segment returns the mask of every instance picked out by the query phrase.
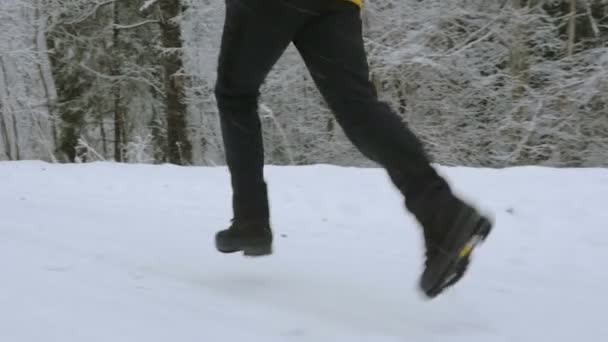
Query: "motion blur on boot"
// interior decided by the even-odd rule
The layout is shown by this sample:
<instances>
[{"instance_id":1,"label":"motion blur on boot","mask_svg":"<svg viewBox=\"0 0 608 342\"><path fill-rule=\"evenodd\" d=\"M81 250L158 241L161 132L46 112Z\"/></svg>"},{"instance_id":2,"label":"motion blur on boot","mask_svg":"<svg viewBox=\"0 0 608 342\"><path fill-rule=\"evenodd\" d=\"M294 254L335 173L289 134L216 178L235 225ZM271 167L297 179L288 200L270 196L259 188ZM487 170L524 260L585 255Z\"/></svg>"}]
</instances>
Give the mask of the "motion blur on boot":
<instances>
[{"instance_id":1,"label":"motion blur on boot","mask_svg":"<svg viewBox=\"0 0 608 342\"><path fill-rule=\"evenodd\" d=\"M242 252L246 256L262 256L272 254L272 247L273 235L269 223L264 220L241 220L235 219L229 228L219 231L216 235L215 241L217 250L223 253L229 253Z\"/></svg>"},{"instance_id":2,"label":"motion blur on boot","mask_svg":"<svg viewBox=\"0 0 608 342\"><path fill-rule=\"evenodd\" d=\"M453 194L451 190L445 189L432 189L422 198L418 198L418 205L423 209L418 209L418 218L423 228L426 248L425 265L420 281L420 288L428 298L434 298L449 287L457 283L464 275L469 265L472 253L477 246L487 238L493 226L493 220L485 216L472 206Z\"/></svg>"}]
</instances>

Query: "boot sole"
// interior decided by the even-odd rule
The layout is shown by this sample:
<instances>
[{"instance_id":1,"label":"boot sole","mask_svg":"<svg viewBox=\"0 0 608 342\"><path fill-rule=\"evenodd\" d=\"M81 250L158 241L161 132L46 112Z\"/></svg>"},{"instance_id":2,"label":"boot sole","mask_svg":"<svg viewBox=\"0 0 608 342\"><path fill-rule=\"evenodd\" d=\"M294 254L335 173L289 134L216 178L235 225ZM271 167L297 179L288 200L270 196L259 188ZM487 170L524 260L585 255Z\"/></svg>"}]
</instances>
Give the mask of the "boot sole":
<instances>
[{"instance_id":1,"label":"boot sole","mask_svg":"<svg viewBox=\"0 0 608 342\"><path fill-rule=\"evenodd\" d=\"M222 249L216 246L216 248L219 252L227 254L239 252L243 252L243 255L253 257L270 255L273 253L272 249L272 245L258 245L256 246L245 246L241 248L227 249Z\"/></svg>"},{"instance_id":2,"label":"boot sole","mask_svg":"<svg viewBox=\"0 0 608 342\"><path fill-rule=\"evenodd\" d=\"M429 298L434 298L447 288L453 285L463 277L469 262L470 255L481 243L485 241L492 229L493 223L489 220L483 217L479 217L473 230L468 234L469 238L458 248L456 252L449 255L444 255L433 267L437 270L431 281L427 280L421 284L422 289Z\"/></svg>"},{"instance_id":3,"label":"boot sole","mask_svg":"<svg viewBox=\"0 0 608 342\"><path fill-rule=\"evenodd\" d=\"M253 257L271 255L272 253L272 247L273 246L270 245L266 246L262 246L248 247L243 249L243 255L246 256Z\"/></svg>"}]
</instances>

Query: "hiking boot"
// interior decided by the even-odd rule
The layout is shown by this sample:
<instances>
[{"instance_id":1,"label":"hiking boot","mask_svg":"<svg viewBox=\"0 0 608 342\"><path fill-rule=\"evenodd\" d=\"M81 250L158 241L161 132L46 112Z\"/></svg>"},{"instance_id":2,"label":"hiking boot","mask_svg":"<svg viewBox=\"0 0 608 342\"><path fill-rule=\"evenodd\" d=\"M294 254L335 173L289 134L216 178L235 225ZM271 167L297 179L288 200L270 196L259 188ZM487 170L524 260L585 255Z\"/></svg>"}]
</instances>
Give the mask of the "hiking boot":
<instances>
[{"instance_id":1,"label":"hiking boot","mask_svg":"<svg viewBox=\"0 0 608 342\"><path fill-rule=\"evenodd\" d=\"M477 210L454 195L449 191L439 191L424 199L426 207L418 218L424 230L426 250L425 268L420 280L420 287L428 298L434 298L447 288L458 282L464 275L470 262L470 255L480 242L484 241L492 229L493 223L489 218L482 215Z\"/></svg>"},{"instance_id":2,"label":"hiking boot","mask_svg":"<svg viewBox=\"0 0 608 342\"><path fill-rule=\"evenodd\" d=\"M242 251L245 256L260 256L272 254L272 245L273 235L268 221L252 220L233 220L231 225L228 229L222 230L217 233L215 238L216 248L219 252L226 253L233 253Z\"/></svg>"}]
</instances>

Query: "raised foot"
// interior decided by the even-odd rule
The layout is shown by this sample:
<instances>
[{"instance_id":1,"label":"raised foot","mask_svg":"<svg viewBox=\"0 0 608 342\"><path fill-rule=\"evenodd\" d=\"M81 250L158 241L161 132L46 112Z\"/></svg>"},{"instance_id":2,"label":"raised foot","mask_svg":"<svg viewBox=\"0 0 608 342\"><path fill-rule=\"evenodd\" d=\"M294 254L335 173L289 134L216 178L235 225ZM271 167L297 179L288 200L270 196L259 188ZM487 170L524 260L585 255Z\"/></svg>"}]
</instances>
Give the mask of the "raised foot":
<instances>
[{"instance_id":1,"label":"raised foot","mask_svg":"<svg viewBox=\"0 0 608 342\"><path fill-rule=\"evenodd\" d=\"M484 218L480 218L475 228L471 233L469 237L462 246L455 251L457 252L450 255L444 253L437 257L437 261L433 262L433 267L436 268L431 276L423 276L421 283L421 287L426 296L430 298L435 298L446 289L459 281L464 276L470 261L471 254L487 237L490 233L492 228L492 223L488 220Z\"/></svg>"}]
</instances>

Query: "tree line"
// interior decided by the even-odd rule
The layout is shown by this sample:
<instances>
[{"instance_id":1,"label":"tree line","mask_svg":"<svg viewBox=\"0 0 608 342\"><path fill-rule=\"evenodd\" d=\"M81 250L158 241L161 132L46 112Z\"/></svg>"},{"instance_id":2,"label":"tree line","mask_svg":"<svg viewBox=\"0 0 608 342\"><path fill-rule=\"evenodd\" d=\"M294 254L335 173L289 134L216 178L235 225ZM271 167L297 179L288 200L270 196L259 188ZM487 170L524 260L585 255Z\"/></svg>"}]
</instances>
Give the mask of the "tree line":
<instances>
[{"instance_id":1,"label":"tree line","mask_svg":"<svg viewBox=\"0 0 608 342\"><path fill-rule=\"evenodd\" d=\"M381 98L390 103L423 140L435 162L450 165L498 167L517 165L608 166L608 0L368 0L361 11L372 79ZM106 160L121 162L215 165L223 163L221 136L213 89L224 15L222 0L5 0L0 3L0 160L40 159L57 162L84 162ZM291 46L270 74L262 90L259 111L263 121L267 163L278 164L331 163L341 165L372 165L351 146L323 101L295 50Z\"/></svg>"}]
</instances>

